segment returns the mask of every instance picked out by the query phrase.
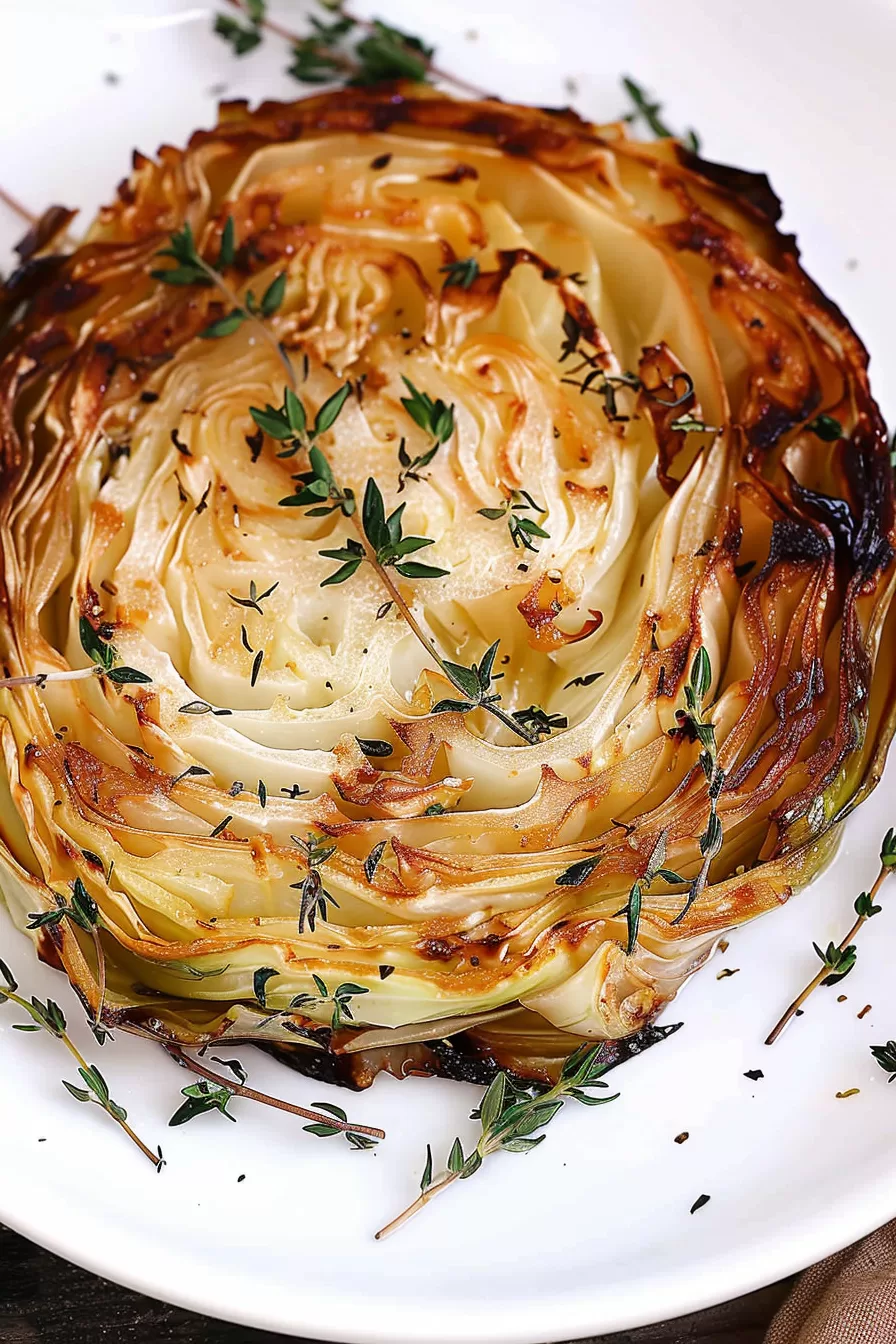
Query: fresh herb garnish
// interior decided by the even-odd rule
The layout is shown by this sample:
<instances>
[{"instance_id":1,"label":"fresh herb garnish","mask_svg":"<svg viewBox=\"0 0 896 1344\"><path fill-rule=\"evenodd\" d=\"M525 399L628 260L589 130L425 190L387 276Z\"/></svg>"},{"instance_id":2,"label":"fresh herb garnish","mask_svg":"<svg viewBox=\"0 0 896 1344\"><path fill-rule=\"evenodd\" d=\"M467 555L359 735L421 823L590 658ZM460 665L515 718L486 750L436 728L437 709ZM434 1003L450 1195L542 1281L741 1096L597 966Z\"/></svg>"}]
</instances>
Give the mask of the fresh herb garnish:
<instances>
[{"instance_id":1,"label":"fresh herb garnish","mask_svg":"<svg viewBox=\"0 0 896 1344\"><path fill-rule=\"evenodd\" d=\"M279 501L281 506L306 508L308 517L326 516L338 509L348 518L355 512L356 502L352 489L340 487L326 458L319 448L312 446L309 450L309 469L294 476L294 480L302 487L298 492Z\"/></svg>"},{"instance_id":2,"label":"fresh herb garnish","mask_svg":"<svg viewBox=\"0 0 896 1344\"><path fill-rule=\"evenodd\" d=\"M656 138L675 138L675 135L661 119L662 104L650 100L644 89L628 76L622 78L623 86L634 106L634 110L623 116L622 120L629 122L642 118ZM694 129L688 129L681 138L684 146L696 154L700 149L700 140Z\"/></svg>"},{"instance_id":3,"label":"fresh herb garnish","mask_svg":"<svg viewBox=\"0 0 896 1344\"><path fill-rule=\"evenodd\" d=\"M249 1087L245 1085L246 1075L238 1061L216 1060L232 1070L239 1081L234 1082L210 1070L203 1064L187 1055L181 1047L172 1043L166 1043L166 1048L173 1059L215 1087L236 1095L288 1113L315 1123L320 1122L330 1123L328 1116L317 1111L295 1105ZM384 1130L376 1127L360 1125L334 1120L333 1124L338 1128L369 1136L378 1140L385 1138ZM223 1098L221 1102L213 1101L195 1113L211 1109L222 1109L228 1099Z\"/></svg>"},{"instance_id":4,"label":"fresh herb garnish","mask_svg":"<svg viewBox=\"0 0 896 1344\"><path fill-rule=\"evenodd\" d=\"M441 445L436 443L413 459L407 451L405 438L402 436L399 443L398 454L401 469L398 479L398 493L403 492L407 479L419 482L427 479L420 474L424 468L430 464L436 455Z\"/></svg>"},{"instance_id":5,"label":"fresh herb garnish","mask_svg":"<svg viewBox=\"0 0 896 1344\"><path fill-rule=\"evenodd\" d=\"M368 993L368 989L352 982L343 982L331 994L323 980L314 973L312 979L318 991L318 995L300 994L291 999L290 1009L299 1010L312 1006L330 1004L332 1008L330 1025L332 1031L338 1030L346 1020L354 1020L350 1004L353 998Z\"/></svg>"},{"instance_id":6,"label":"fresh herb garnish","mask_svg":"<svg viewBox=\"0 0 896 1344\"><path fill-rule=\"evenodd\" d=\"M211 264L199 254L189 222L170 236L169 247L158 252L156 256L174 259L177 265L151 271L151 275L165 284L179 286L216 286L228 301L230 311L199 333L202 337L213 338L231 334L243 321L252 320L263 338L284 365L290 383L295 387L295 378L288 355L265 324L263 318L272 316L282 301L285 290L285 274L277 276L267 288L258 306L250 290L242 303L223 277L222 272L232 266L236 255L236 229L233 216L228 216L223 225L217 263Z\"/></svg>"},{"instance_id":7,"label":"fresh herb garnish","mask_svg":"<svg viewBox=\"0 0 896 1344\"><path fill-rule=\"evenodd\" d=\"M433 50L419 39L378 20L373 20L365 36L354 47L354 57L357 67L349 81L351 85L364 86L394 80L426 81Z\"/></svg>"},{"instance_id":8,"label":"fresh herb garnish","mask_svg":"<svg viewBox=\"0 0 896 1344\"><path fill-rule=\"evenodd\" d=\"M327 23L310 16L311 34L305 37L289 32L280 25L267 24L264 12L264 0L230 0L250 19L245 28L220 15L216 20L213 30L227 41L237 55L253 50L261 36L258 30L266 26L291 44L293 61L286 71L299 81L314 85L334 81L357 85L369 85L388 80L409 80L424 83L431 74L447 80L476 97L487 97L487 91L433 65L433 50L419 39L378 20L355 19L338 4L320 0L336 17ZM357 31L360 35L353 47L341 45L344 39Z\"/></svg>"},{"instance_id":9,"label":"fresh herb garnish","mask_svg":"<svg viewBox=\"0 0 896 1344\"><path fill-rule=\"evenodd\" d=\"M672 730L672 734L689 736L697 740L702 748L698 760L708 783L709 814L706 829L700 838L699 845L703 861L699 872L691 883L684 907L671 922L674 926L682 921L705 887L712 861L720 852L723 840L723 831L717 808L717 802L724 783L725 775L718 765L715 726L706 718L704 702L712 685L712 670L709 654L702 644L697 651L692 664L689 680L685 687L686 711L676 711L677 728Z\"/></svg>"},{"instance_id":10,"label":"fresh herb garnish","mask_svg":"<svg viewBox=\"0 0 896 1344\"><path fill-rule=\"evenodd\" d=\"M71 1095L80 1102L96 1104L113 1119L159 1172L165 1162L160 1148L154 1153L137 1135L127 1122L127 1112L111 1098L108 1084L96 1066L89 1064L68 1035L65 1016L60 1006L50 999L43 1002L32 995L30 1003L17 992L18 986L7 964L0 959L0 975L5 983L0 985L0 1002L14 1003L32 1018L32 1025L20 1028L26 1030L44 1030L62 1042L76 1061L79 1074L86 1087L80 1088L63 1079L63 1084Z\"/></svg>"},{"instance_id":11,"label":"fresh herb garnish","mask_svg":"<svg viewBox=\"0 0 896 1344\"><path fill-rule=\"evenodd\" d=\"M438 446L444 444L451 437L455 430L454 405L447 405L440 399L433 400L428 394L417 389L407 377L402 374L402 380L406 386L410 395L399 400L413 421L430 436L434 444Z\"/></svg>"},{"instance_id":12,"label":"fresh herb garnish","mask_svg":"<svg viewBox=\"0 0 896 1344\"><path fill-rule=\"evenodd\" d=\"M857 958L855 945L851 945L841 948L830 941L826 950L822 951L818 944L813 942L813 948L820 959L827 974L821 982L822 986L829 986L839 982L854 968Z\"/></svg>"},{"instance_id":13,"label":"fresh herb garnish","mask_svg":"<svg viewBox=\"0 0 896 1344\"><path fill-rule=\"evenodd\" d=\"M132 684L149 684L153 680L147 674L126 666L115 666L120 655L111 641L112 627L101 626L98 630L87 617L82 616L79 621L79 633L83 650L101 670L101 674L107 679L119 685Z\"/></svg>"},{"instance_id":14,"label":"fresh herb garnish","mask_svg":"<svg viewBox=\"0 0 896 1344\"><path fill-rule=\"evenodd\" d=\"M319 1137L330 1137L342 1133L351 1147L358 1150L370 1149L376 1145L377 1140L346 1128L348 1122L346 1112L340 1107L331 1103L312 1103L318 1110L326 1112L340 1122L337 1126L323 1120L303 1127L305 1131Z\"/></svg>"},{"instance_id":15,"label":"fresh herb garnish","mask_svg":"<svg viewBox=\"0 0 896 1344\"><path fill-rule=\"evenodd\" d=\"M519 516L521 512L531 511L543 516L547 511L545 507L537 504L528 491L512 489L500 507L477 509L478 514L490 520L506 519L509 532L515 548L522 548L537 553L538 547L533 544L532 538L548 539L550 534L531 518Z\"/></svg>"},{"instance_id":16,"label":"fresh herb garnish","mask_svg":"<svg viewBox=\"0 0 896 1344\"><path fill-rule=\"evenodd\" d=\"M373 883L374 877L387 845L387 841L383 840L374 845L365 860L363 865L365 877L368 883Z\"/></svg>"},{"instance_id":17,"label":"fresh herb garnish","mask_svg":"<svg viewBox=\"0 0 896 1344\"><path fill-rule=\"evenodd\" d=\"M198 335L204 339L214 339L228 336L238 329L243 322L253 319L269 318L275 314L282 303L285 292L287 275L283 272L278 274L265 290L260 303L256 300L252 289L246 291L245 306L236 307L201 331Z\"/></svg>"},{"instance_id":18,"label":"fresh herb garnish","mask_svg":"<svg viewBox=\"0 0 896 1344\"><path fill-rule=\"evenodd\" d=\"M267 403L266 408L249 407L250 415L259 429L285 446L276 456L283 458L294 456L300 449L309 450L318 436L330 429L338 417L351 390L351 384L347 382L338 391L325 401L316 414L313 427L309 427L306 410L301 400L291 388L285 388L283 403L276 408Z\"/></svg>"},{"instance_id":19,"label":"fresh herb garnish","mask_svg":"<svg viewBox=\"0 0 896 1344\"><path fill-rule=\"evenodd\" d=\"M788 1007L764 1042L771 1046L794 1015L801 1011L802 1006L818 986L836 984L854 967L857 955L854 939L864 924L879 913L882 907L874 903L885 879L896 867L896 831L891 827L884 837L879 854L880 869L868 893L862 891L853 903L857 918L844 938L837 944L831 942L824 952L813 942L813 947L823 963L821 969Z\"/></svg>"},{"instance_id":20,"label":"fresh herb garnish","mask_svg":"<svg viewBox=\"0 0 896 1344\"><path fill-rule=\"evenodd\" d=\"M480 708L486 711L531 745L539 740L538 734L531 730L514 715L508 715L500 706L501 694L493 688L493 682L504 674L494 674L494 666L500 641L496 640L486 651L480 662L465 666L446 660L439 660L440 668L462 694L463 699L449 698L443 699L434 704L430 712L436 714L443 712L457 712L465 714Z\"/></svg>"},{"instance_id":21,"label":"fresh herb garnish","mask_svg":"<svg viewBox=\"0 0 896 1344\"><path fill-rule=\"evenodd\" d=\"M617 1094L605 1097L593 1096L589 1090L607 1088L601 1076L609 1066L602 1061L603 1046L583 1045L564 1062L558 1082L551 1088L534 1096L521 1088L505 1072L499 1072L488 1088L474 1117L480 1119L481 1133L475 1146L465 1155L460 1139L456 1138L449 1154L446 1171L434 1181L431 1147L427 1146L427 1155L421 1182L421 1193L411 1206L377 1233L378 1240L397 1230L432 1199L457 1180L467 1179L479 1170L486 1158L498 1152L522 1153L532 1151L547 1135L536 1132L544 1129L570 1098L589 1106L605 1104L616 1099Z\"/></svg>"},{"instance_id":22,"label":"fresh herb garnish","mask_svg":"<svg viewBox=\"0 0 896 1344\"><path fill-rule=\"evenodd\" d=\"M625 914L627 923L627 938L626 953L631 957L637 944L643 896L658 876L671 885L685 881L679 874L665 867L667 832L661 831L655 842L647 861L644 873L631 887L627 903L619 914Z\"/></svg>"},{"instance_id":23,"label":"fresh herb garnish","mask_svg":"<svg viewBox=\"0 0 896 1344\"><path fill-rule=\"evenodd\" d=\"M442 288L457 287L468 290L479 275L480 268L477 259L473 257L457 260L440 268L440 272L446 276Z\"/></svg>"},{"instance_id":24,"label":"fresh herb garnish","mask_svg":"<svg viewBox=\"0 0 896 1344\"><path fill-rule=\"evenodd\" d=\"M554 732L561 731L569 726L567 716L547 712L539 705L531 705L524 709L513 711L512 716L520 725L526 729L537 739L550 736Z\"/></svg>"},{"instance_id":25,"label":"fresh herb garnish","mask_svg":"<svg viewBox=\"0 0 896 1344\"><path fill-rule=\"evenodd\" d=\"M677 418L670 423L670 429L681 432L701 432L718 433L717 427L712 426L690 415L685 414Z\"/></svg>"},{"instance_id":26,"label":"fresh herb garnish","mask_svg":"<svg viewBox=\"0 0 896 1344\"><path fill-rule=\"evenodd\" d=\"M246 599L229 592L226 594L233 603L239 606L255 610L259 614L263 614L261 603L274 592L279 585L279 580L272 584L264 591L259 593L255 581L250 579L249 595Z\"/></svg>"},{"instance_id":27,"label":"fresh herb garnish","mask_svg":"<svg viewBox=\"0 0 896 1344\"><path fill-rule=\"evenodd\" d=\"M235 226L233 217L229 215L223 227L217 262L213 265L205 261L198 252L190 223L186 221L181 231L175 231L170 237L169 246L156 252L156 256L173 259L177 264L173 267L153 270L150 275L166 284L177 286L208 286L218 284L220 272L233 264L235 253Z\"/></svg>"},{"instance_id":28,"label":"fresh herb garnish","mask_svg":"<svg viewBox=\"0 0 896 1344\"><path fill-rule=\"evenodd\" d=\"M102 1026L106 979L105 955L99 931L103 926L98 907L79 877L73 880L70 902L58 892L52 892L57 906L49 911L29 913L26 928L31 930L52 925L57 925L65 918L92 937L97 965L98 999L96 1014L90 1024L99 1044L103 1044L106 1034Z\"/></svg>"},{"instance_id":29,"label":"fresh herb garnish","mask_svg":"<svg viewBox=\"0 0 896 1344\"><path fill-rule=\"evenodd\" d=\"M844 430L839 420L826 414L820 414L805 426L807 430L826 442L834 442L844 437Z\"/></svg>"},{"instance_id":30,"label":"fresh herb garnish","mask_svg":"<svg viewBox=\"0 0 896 1344\"><path fill-rule=\"evenodd\" d=\"M373 553L372 559L380 570L394 567L397 573L406 578L422 579L442 577L450 571L403 558L435 543L432 539L403 535L402 520L405 504L400 505L386 518L382 493L374 480L368 478L362 508L362 523L364 534ZM323 557L342 561L341 566L320 585L327 586L344 582L354 574L362 562L372 560L359 541L349 539L344 547L319 551Z\"/></svg>"},{"instance_id":31,"label":"fresh herb garnish","mask_svg":"<svg viewBox=\"0 0 896 1344\"><path fill-rule=\"evenodd\" d=\"M892 1083L896 1078L896 1041L890 1040L885 1045L869 1047L872 1055L879 1067L890 1075L888 1082Z\"/></svg>"},{"instance_id":32,"label":"fresh herb garnish","mask_svg":"<svg viewBox=\"0 0 896 1344\"><path fill-rule=\"evenodd\" d=\"M266 992L266 987L269 980L275 977L279 974L275 969L268 967L260 967L254 972L253 979L253 993L258 1003L263 1007L267 1007Z\"/></svg>"},{"instance_id":33,"label":"fresh herb garnish","mask_svg":"<svg viewBox=\"0 0 896 1344\"><path fill-rule=\"evenodd\" d=\"M563 689L568 689L574 687L587 687L592 685L598 679L605 674L599 671L580 676L577 676L565 684Z\"/></svg>"},{"instance_id":34,"label":"fresh herb garnish","mask_svg":"<svg viewBox=\"0 0 896 1344\"><path fill-rule=\"evenodd\" d=\"M600 862L602 856L595 855L590 857L577 861L564 870L555 880L556 886L569 886L576 887L582 885L591 875Z\"/></svg>"},{"instance_id":35,"label":"fresh herb garnish","mask_svg":"<svg viewBox=\"0 0 896 1344\"><path fill-rule=\"evenodd\" d=\"M250 21L245 25L228 16L221 14L215 16L213 31L228 43L236 56L242 56L256 48L262 41L261 25L264 21L266 8L265 0L245 0L244 11Z\"/></svg>"},{"instance_id":36,"label":"fresh herb garnish","mask_svg":"<svg viewBox=\"0 0 896 1344\"><path fill-rule=\"evenodd\" d=\"M235 1122L236 1118L227 1109L228 1104L235 1094L229 1087L202 1079L198 1083L189 1085L182 1090L182 1094L186 1099L168 1121L170 1127L179 1126L194 1119L199 1115L213 1111L218 1111L229 1120Z\"/></svg>"},{"instance_id":37,"label":"fresh herb garnish","mask_svg":"<svg viewBox=\"0 0 896 1344\"><path fill-rule=\"evenodd\" d=\"M300 907L298 923L298 933L303 935L306 922L310 932L314 932L316 919L327 920L328 903L339 909L339 903L324 886L318 869L326 863L337 850L336 844L326 844L326 837L312 833L304 840L296 836L291 837L302 853L309 870L301 882L290 884L291 888L300 890Z\"/></svg>"}]
</instances>

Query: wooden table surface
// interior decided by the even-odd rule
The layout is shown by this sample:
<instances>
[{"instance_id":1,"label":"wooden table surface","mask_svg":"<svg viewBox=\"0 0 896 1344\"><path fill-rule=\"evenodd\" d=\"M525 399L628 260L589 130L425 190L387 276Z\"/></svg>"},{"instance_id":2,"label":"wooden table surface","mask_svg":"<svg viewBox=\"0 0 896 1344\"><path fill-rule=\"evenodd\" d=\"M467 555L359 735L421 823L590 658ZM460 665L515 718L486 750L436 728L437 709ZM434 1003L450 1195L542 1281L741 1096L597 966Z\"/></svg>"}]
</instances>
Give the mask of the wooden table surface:
<instances>
[{"instance_id":1,"label":"wooden table surface","mask_svg":"<svg viewBox=\"0 0 896 1344\"><path fill-rule=\"evenodd\" d=\"M210 1320L128 1291L73 1266L0 1226L0 1344L129 1344L282 1344L285 1337ZM586 1344L761 1344L766 1326L790 1286L786 1281L713 1309L669 1323L594 1339Z\"/></svg>"}]
</instances>

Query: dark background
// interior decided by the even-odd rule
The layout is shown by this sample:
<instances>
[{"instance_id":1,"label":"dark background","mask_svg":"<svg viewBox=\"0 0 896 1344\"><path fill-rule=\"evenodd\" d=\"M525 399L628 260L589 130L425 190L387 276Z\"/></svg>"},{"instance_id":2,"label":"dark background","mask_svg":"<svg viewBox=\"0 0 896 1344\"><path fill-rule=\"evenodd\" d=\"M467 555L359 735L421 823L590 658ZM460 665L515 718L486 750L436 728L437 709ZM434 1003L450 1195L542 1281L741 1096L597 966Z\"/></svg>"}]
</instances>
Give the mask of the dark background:
<instances>
[{"instance_id":1,"label":"dark background","mask_svg":"<svg viewBox=\"0 0 896 1344\"><path fill-rule=\"evenodd\" d=\"M121 1344L283 1344L286 1337L211 1320L128 1291L73 1266L0 1226L0 1344ZM786 1281L713 1309L669 1323L582 1342L582 1344L761 1344L766 1327L790 1286Z\"/></svg>"}]
</instances>

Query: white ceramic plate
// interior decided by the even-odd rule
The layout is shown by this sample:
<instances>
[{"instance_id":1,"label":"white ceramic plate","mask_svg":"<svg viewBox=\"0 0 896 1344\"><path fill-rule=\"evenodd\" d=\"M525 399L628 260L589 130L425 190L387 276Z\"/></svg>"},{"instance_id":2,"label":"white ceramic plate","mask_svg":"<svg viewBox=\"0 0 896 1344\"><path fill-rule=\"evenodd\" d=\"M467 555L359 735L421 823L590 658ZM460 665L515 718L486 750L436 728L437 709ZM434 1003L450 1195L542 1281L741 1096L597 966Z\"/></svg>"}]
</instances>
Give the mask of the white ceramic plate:
<instances>
[{"instance_id":1,"label":"white ceramic plate","mask_svg":"<svg viewBox=\"0 0 896 1344\"><path fill-rule=\"evenodd\" d=\"M773 1050L761 1045L770 1024L817 963L810 947L846 931L856 890L873 879L880 837L896 819L896 762L874 797L849 821L836 863L807 893L735 937L666 1014L685 1028L614 1075L622 1100L596 1111L566 1108L535 1155L499 1157L389 1242L374 1243L373 1230L415 1196L426 1140L442 1155L456 1132L471 1137L475 1089L449 1083L382 1079L362 1097L338 1096L355 1120L384 1124L389 1141L369 1154L306 1137L294 1118L237 1101L235 1127L212 1114L181 1130L166 1129L185 1077L158 1049L122 1037L103 1051L101 1064L142 1133L163 1145L169 1166L157 1177L96 1109L76 1106L58 1084L71 1071L57 1041L11 1031L16 1012L0 1011L0 1220L107 1278L193 1309L274 1330L338 1341L523 1344L632 1327L709 1305L777 1279L850 1242L896 1213L896 1172L892 1144L896 1098L867 1048L896 1034L896 912L887 910L862 937L859 963L841 991L822 990ZM891 154L896 13L885 0L751 0L681 0L672 8L644 0L615 5L569 0L383 0L376 12L437 42L441 62L509 98L555 104L570 100L564 81L576 80L578 107L600 119L621 111L618 76L627 70L663 96L671 123L699 127L707 156L768 171L786 204L785 226L798 231L809 270L846 310L873 352L873 385L886 410L896 406L891 240L896 200ZM285 50L274 40L239 63L210 31L210 9L178 0L0 0L5 61L0 93L0 182L35 210L56 200L93 210L126 172L131 149L182 139L213 117L214 85L253 99L301 92L282 72ZM74 1020L81 1015L59 976L35 964L29 946L0 915L0 946L29 992L59 997ZM330 1092L245 1049L254 1084L308 1104ZM20 226L0 205L0 242L12 242ZM689 1208L705 1192L712 1200L692 1216ZM101 1052L75 1027L91 1058Z\"/></svg>"}]
</instances>

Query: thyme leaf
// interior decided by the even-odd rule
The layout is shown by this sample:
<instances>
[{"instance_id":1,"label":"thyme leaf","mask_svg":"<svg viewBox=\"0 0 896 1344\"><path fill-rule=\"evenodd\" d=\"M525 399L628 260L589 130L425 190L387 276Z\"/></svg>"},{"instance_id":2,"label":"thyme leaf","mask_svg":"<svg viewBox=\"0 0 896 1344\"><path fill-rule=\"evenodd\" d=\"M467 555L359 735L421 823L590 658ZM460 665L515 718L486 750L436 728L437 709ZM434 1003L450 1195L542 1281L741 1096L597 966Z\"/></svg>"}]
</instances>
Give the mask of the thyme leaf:
<instances>
[{"instance_id":1,"label":"thyme leaf","mask_svg":"<svg viewBox=\"0 0 896 1344\"><path fill-rule=\"evenodd\" d=\"M480 268L477 259L473 257L457 260L439 268L440 272L446 276L442 288L457 287L468 290L479 275Z\"/></svg>"},{"instance_id":2,"label":"thyme leaf","mask_svg":"<svg viewBox=\"0 0 896 1344\"><path fill-rule=\"evenodd\" d=\"M546 530L529 517L521 517L520 513L533 512L543 516L547 511L545 507L537 504L528 491L512 489L501 506L478 509L477 514L493 521L506 519L509 532L515 548L520 548L537 553L538 548L532 538L549 539L550 535Z\"/></svg>"},{"instance_id":3,"label":"thyme leaf","mask_svg":"<svg viewBox=\"0 0 896 1344\"><path fill-rule=\"evenodd\" d=\"M645 90L629 76L623 76L622 84L633 105L633 110L621 118L627 122L642 118L656 138L673 138L675 133L671 131L661 118L662 104L651 100ZM695 154L700 151L700 140L694 129L688 129L682 138L682 143Z\"/></svg>"},{"instance_id":4,"label":"thyme leaf","mask_svg":"<svg viewBox=\"0 0 896 1344\"><path fill-rule=\"evenodd\" d=\"M430 436L436 445L441 445L451 437L455 430L454 405L447 405L440 399L433 400L428 394L417 389L407 377L402 374L402 380L406 386L410 395L399 400L413 421Z\"/></svg>"}]
</instances>

